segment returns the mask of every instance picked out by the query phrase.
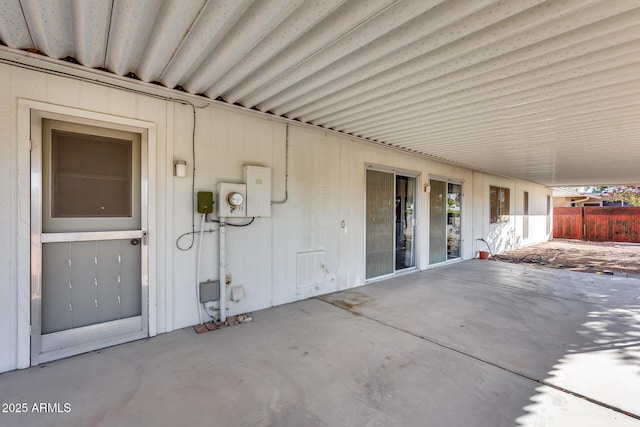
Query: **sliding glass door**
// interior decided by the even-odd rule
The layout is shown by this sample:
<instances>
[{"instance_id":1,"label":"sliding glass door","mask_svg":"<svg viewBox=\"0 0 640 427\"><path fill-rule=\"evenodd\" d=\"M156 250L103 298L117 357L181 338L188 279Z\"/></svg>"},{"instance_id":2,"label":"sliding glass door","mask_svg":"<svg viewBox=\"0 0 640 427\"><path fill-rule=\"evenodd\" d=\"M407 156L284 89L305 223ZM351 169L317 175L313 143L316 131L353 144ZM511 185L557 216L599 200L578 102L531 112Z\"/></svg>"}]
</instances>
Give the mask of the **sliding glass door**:
<instances>
[{"instance_id":1,"label":"sliding glass door","mask_svg":"<svg viewBox=\"0 0 640 427\"><path fill-rule=\"evenodd\" d=\"M393 260L394 243L393 239L394 233L394 174L373 170L367 170L366 186L366 279L373 278L393 273L394 269Z\"/></svg>"},{"instance_id":2,"label":"sliding glass door","mask_svg":"<svg viewBox=\"0 0 640 427\"><path fill-rule=\"evenodd\" d=\"M415 267L415 245L414 241L415 221L415 196L416 178L378 170L367 170L366 179L366 279L388 275L397 271Z\"/></svg>"},{"instance_id":3,"label":"sliding glass door","mask_svg":"<svg viewBox=\"0 0 640 427\"><path fill-rule=\"evenodd\" d=\"M395 219L395 270L400 270L415 266L414 236L415 219L414 215L415 201L415 178L404 176L396 176L396 185L395 208L396 212Z\"/></svg>"},{"instance_id":4,"label":"sliding glass door","mask_svg":"<svg viewBox=\"0 0 640 427\"><path fill-rule=\"evenodd\" d=\"M459 183L430 179L430 249L429 260L430 264L436 264L459 258L461 257L461 213L462 187Z\"/></svg>"},{"instance_id":5,"label":"sliding glass door","mask_svg":"<svg viewBox=\"0 0 640 427\"><path fill-rule=\"evenodd\" d=\"M461 254L461 210L462 188L460 184L448 183L447 186L448 190L447 199L447 260L460 258Z\"/></svg>"}]
</instances>

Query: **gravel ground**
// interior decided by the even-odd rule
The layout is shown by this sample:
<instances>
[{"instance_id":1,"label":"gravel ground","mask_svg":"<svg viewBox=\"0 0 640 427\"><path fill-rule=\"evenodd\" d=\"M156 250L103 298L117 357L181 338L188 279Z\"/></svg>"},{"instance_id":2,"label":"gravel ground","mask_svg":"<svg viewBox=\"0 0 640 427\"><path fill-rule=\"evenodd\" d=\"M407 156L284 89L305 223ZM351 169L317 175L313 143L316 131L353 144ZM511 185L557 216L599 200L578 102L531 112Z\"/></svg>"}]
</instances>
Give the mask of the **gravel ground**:
<instances>
[{"instance_id":1,"label":"gravel ground","mask_svg":"<svg viewBox=\"0 0 640 427\"><path fill-rule=\"evenodd\" d=\"M590 242L571 240L556 240L515 250L507 251L495 256L495 260L516 263L526 263L545 267L556 268L600 274L615 274L640 275L640 244L613 242Z\"/></svg>"}]
</instances>

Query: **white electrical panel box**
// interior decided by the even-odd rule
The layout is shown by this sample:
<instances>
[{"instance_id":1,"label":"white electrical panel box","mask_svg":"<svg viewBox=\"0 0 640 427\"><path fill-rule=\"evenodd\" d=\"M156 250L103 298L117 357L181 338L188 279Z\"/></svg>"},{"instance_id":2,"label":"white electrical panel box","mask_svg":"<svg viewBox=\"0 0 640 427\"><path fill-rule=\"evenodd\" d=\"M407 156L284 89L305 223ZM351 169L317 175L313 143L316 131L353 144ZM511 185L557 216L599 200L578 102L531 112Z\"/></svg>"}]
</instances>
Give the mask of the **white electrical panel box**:
<instances>
[{"instance_id":1,"label":"white electrical panel box","mask_svg":"<svg viewBox=\"0 0 640 427\"><path fill-rule=\"evenodd\" d=\"M218 217L232 218L235 217L246 217L247 195L245 184L231 183L218 183L217 187L218 199Z\"/></svg>"},{"instance_id":2,"label":"white electrical panel box","mask_svg":"<svg viewBox=\"0 0 640 427\"><path fill-rule=\"evenodd\" d=\"M246 165L243 169L244 182L246 183L247 200L246 213L247 217L271 217L271 168L265 167Z\"/></svg>"}]
</instances>

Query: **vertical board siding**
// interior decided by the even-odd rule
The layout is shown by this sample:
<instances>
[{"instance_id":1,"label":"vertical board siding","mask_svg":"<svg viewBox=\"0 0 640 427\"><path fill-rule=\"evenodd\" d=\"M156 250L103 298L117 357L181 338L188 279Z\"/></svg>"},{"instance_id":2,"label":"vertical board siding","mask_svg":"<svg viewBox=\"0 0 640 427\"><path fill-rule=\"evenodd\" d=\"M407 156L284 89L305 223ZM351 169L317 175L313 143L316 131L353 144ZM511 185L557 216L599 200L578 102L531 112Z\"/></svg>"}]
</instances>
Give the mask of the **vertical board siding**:
<instances>
[{"instance_id":1,"label":"vertical board siding","mask_svg":"<svg viewBox=\"0 0 640 427\"><path fill-rule=\"evenodd\" d=\"M13 84L12 79L12 70L6 67L0 67L0 197L3 201L2 216L0 223L0 232L4 237L0 242L0 297L3 302L3 308L0 312L0 341L6 346L7 350L0 353L0 372L15 369L16 346L12 344L17 342L17 321L18 315L17 290L11 287L18 279L17 265L20 259L17 255L18 241L19 234L16 230L20 208L17 192L18 184L17 170L18 156L13 120L15 119L11 89Z\"/></svg>"},{"instance_id":2,"label":"vertical board siding","mask_svg":"<svg viewBox=\"0 0 640 427\"><path fill-rule=\"evenodd\" d=\"M640 243L640 207L574 207L572 208L555 208L553 216L554 226L553 234L554 238L573 239L580 239L589 241L612 242L621 242Z\"/></svg>"},{"instance_id":3,"label":"vertical board siding","mask_svg":"<svg viewBox=\"0 0 640 427\"><path fill-rule=\"evenodd\" d=\"M243 164L251 163L273 168L273 199L283 200L287 181L288 201L274 206L272 217L257 219L251 227L228 230L227 268L234 283L244 287L248 298L230 305L230 315L251 311L363 284L366 280L365 198L366 164L373 164L416 171L421 189L417 195L417 267L428 267L429 194L423 186L432 174L464 181L471 194L463 200L463 240L473 242L474 233L486 236L488 205L483 184L490 181L502 186L524 185L532 190L531 211L543 221L544 199L549 191L542 186L511 181L368 144L351 138L290 124L288 137L286 124L247 113L210 106L196 110L195 147L198 169L195 179L195 191L215 189L217 182L240 182ZM28 366L29 360L19 354L29 354L30 272L30 165L28 111L18 115L18 99L27 99L80 111L84 114L105 114L132 118L154 124L155 144L149 144L149 229L158 231L149 235L149 283L155 284L149 295L149 321L161 333L198 323L196 299L196 250L182 251L176 248L176 240L182 233L191 231L192 221L200 218L192 215L193 111L191 107L81 81L0 64L0 117L0 175L0 192L7 201L1 207L0 229L8 236L0 244L0 300L5 302L5 310L0 310L0 341L6 345L0 350L0 372ZM322 286L296 287L296 253L324 250L324 276ZM202 247L201 279L216 279L218 274L217 234L213 225L208 223ZM173 160L188 160L189 176L185 179L173 177ZM544 224L532 225L532 238L544 239ZM469 242L463 246L463 259L473 258L474 246ZM188 246L190 238L181 240L182 247ZM479 222L471 215L479 212Z\"/></svg>"},{"instance_id":4,"label":"vertical board siding","mask_svg":"<svg viewBox=\"0 0 640 427\"><path fill-rule=\"evenodd\" d=\"M582 208L576 207L572 207L568 208L554 208L553 213L553 238L570 239L582 239L583 222L582 219Z\"/></svg>"},{"instance_id":5,"label":"vertical board siding","mask_svg":"<svg viewBox=\"0 0 640 427\"><path fill-rule=\"evenodd\" d=\"M623 242L640 243L640 207L584 207L585 239L592 241L602 241Z\"/></svg>"}]
</instances>

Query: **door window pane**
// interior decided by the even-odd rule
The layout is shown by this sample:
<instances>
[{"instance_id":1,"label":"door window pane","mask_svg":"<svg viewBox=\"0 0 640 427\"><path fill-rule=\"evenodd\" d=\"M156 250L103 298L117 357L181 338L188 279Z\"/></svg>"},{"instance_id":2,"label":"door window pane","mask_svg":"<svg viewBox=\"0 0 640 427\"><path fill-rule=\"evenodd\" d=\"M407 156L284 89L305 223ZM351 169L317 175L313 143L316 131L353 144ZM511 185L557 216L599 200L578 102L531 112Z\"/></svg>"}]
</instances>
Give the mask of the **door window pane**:
<instances>
[{"instance_id":1,"label":"door window pane","mask_svg":"<svg viewBox=\"0 0 640 427\"><path fill-rule=\"evenodd\" d=\"M461 185L449 183L448 185L447 204L447 259L458 258L460 257L461 230L461 205L462 189Z\"/></svg>"},{"instance_id":2,"label":"door window pane","mask_svg":"<svg viewBox=\"0 0 640 427\"><path fill-rule=\"evenodd\" d=\"M430 180L430 186L431 190L430 195L430 245L429 258L430 264L436 264L447 260L446 231L446 217L447 195L446 182L435 180Z\"/></svg>"},{"instance_id":3,"label":"door window pane","mask_svg":"<svg viewBox=\"0 0 640 427\"><path fill-rule=\"evenodd\" d=\"M430 180L430 251L429 260L430 264L436 264L461 257L461 219L462 185L445 181L435 180Z\"/></svg>"},{"instance_id":4,"label":"door window pane","mask_svg":"<svg viewBox=\"0 0 640 427\"><path fill-rule=\"evenodd\" d=\"M415 178L403 176L396 176L396 266L396 270L399 270L415 266L414 241L414 226L415 204L414 200L415 190Z\"/></svg>"},{"instance_id":5,"label":"door window pane","mask_svg":"<svg viewBox=\"0 0 640 427\"><path fill-rule=\"evenodd\" d=\"M53 218L123 217L132 217L132 141L53 129L51 136L52 185L51 212Z\"/></svg>"}]
</instances>

